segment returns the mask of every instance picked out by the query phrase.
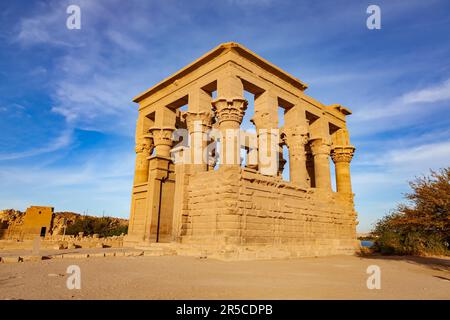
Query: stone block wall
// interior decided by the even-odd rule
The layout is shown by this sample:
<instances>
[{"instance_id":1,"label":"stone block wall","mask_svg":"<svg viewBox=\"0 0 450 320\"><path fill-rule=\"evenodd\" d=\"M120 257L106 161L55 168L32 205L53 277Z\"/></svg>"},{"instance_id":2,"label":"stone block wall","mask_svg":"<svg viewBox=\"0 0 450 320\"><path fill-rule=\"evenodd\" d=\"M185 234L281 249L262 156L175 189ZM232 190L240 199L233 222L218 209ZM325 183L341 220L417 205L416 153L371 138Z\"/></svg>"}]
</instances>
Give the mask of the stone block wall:
<instances>
[{"instance_id":1,"label":"stone block wall","mask_svg":"<svg viewBox=\"0 0 450 320\"><path fill-rule=\"evenodd\" d=\"M236 167L224 167L216 171L201 172L190 176L187 191L187 203L184 207L183 216L182 243L202 244L215 243L215 244L256 247L267 246L292 249L303 256L355 253L356 244L356 216L350 196L311 188L303 189L278 177L265 176L248 169Z\"/></svg>"}]
</instances>

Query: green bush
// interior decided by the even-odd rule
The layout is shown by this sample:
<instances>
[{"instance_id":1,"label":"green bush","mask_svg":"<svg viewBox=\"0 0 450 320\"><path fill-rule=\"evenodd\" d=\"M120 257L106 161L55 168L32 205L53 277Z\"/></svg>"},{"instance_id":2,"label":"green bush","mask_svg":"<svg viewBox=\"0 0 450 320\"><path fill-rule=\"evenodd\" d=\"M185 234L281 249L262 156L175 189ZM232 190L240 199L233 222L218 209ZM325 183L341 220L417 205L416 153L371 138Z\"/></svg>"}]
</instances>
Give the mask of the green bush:
<instances>
[{"instance_id":1,"label":"green bush","mask_svg":"<svg viewBox=\"0 0 450 320\"><path fill-rule=\"evenodd\" d=\"M118 236L122 234L127 234L128 230L128 226L126 225L123 225L112 228L105 233L105 236Z\"/></svg>"},{"instance_id":2,"label":"green bush","mask_svg":"<svg viewBox=\"0 0 450 320\"><path fill-rule=\"evenodd\" d=\"M96 218L98 217L92 217L84 216L86 217L81 217L74 222L74 223L67 226L66 233L68 235L77 235L82 232L87 235L99 234L100 237L104 237L118 235L127 233L128 226L124 225L118 225L112 218L108 217Z\"/></svg>"}]
</instances>

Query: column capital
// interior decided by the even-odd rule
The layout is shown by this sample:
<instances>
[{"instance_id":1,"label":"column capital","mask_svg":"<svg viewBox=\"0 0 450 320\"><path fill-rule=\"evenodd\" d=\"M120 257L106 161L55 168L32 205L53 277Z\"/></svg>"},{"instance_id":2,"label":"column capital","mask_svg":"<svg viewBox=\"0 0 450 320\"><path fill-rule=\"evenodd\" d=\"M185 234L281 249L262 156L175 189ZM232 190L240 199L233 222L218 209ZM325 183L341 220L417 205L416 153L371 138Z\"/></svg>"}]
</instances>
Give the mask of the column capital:
<instances>
[{"instance_id":1,"label":"column capital","mask_svg":"<svg viewBox=\"0 0 450 320\"><path fill-rule=\"evenodd\" d=\"M172 127L152 127L150 128L149 129L149 133L152 135L154 143L155 146L164 145L172 145L172 136L173 130L174 132L176 128Z\"/></svg>"},{"instance_id":2,"label":"column capital","mask_svg":"<svg viewBox=\"0 0 450 320\"><path fill-rule=\"evenodd\" d=\"M298 126L294 127L285 127L281 129L281 138L282 140L288 147L293 146L299 144L303 145L303 146L307 144L309 140L308 135L307 128L306 128L302 126Z\"/></svg>"},{"instance_id":3,"label":"column capital","mask_svg":"<svg viewBox=\"0 0 450 320\"><path fill-rule=\"evenodd\" d=\"M347 144L342 145L334 145L331 153L331 157L335 165L336 185L338 193L347 194L352 194L351 180L350 167L350 163L352 159L355 150L354 146Z\"/></svg>"},{"instance_id":4,"label":"column capital","mask_svg":"<svg viewBox=\"0 0 450 320\"><path fill-rule=\"evenodd\" d=\"M170 150L173 144L172 135L173 131L175 131L176 127L155 127L150 127L149 132L153 137L155 149L156 149L155 156L170 158Z\"/></svg>"},{"instance_id":5,"label":"column capital","mask_svg":"<svg viewBox=\"0 0 450 320\"><path fill-rule=\"evenodd\" d=\"M190 133L197 132L205 132L210 129L211 129L213 116L212 112L207 111L193 112L187 111L187 112L183 114L183 118L186 122L187 127ZM200 124L197 128L196 123Z\"/></svg>"},{"instance_id":6,"label":"column capital","mask_svg":"<svg viewBox=\"0 0 450 320\"><path fill-rule=\"evenodd\" d=\"M134 184L144 183L148 181L148 174L149 162L148 160L152 152L154 147L153 136L149 134L141 135L136 137L136 141L135 152L136 152L135 167Z\"/></svg>"},{"instance_id":7,"label":"column capital","mask_svg":"<svg viewBox=\"0 0 450 320\"><path fill-rule=\"evenodd\" d=\"M354 154L355 148L355 147L351 145L346 145L348 146L334 146L331 151L331 157L334 163L344 162L349 163L350 163Z\"/></svg>"},{"instance_id":8,"label":"column capital","mask_svg":"<svg viewBox=\"0 0 450 320\"><path fill-rule=\"evenodd\" d=\"M325 141L325 139L319 138L317 139L313 139L310 144L313 156L320 155L330 155L331 148L330 144Z\"/></svg>"},{"instance_id":9,"label":"column capital","mask_svg":"<svg viewBox=\"0 0 450 320\"><path fill-rule=\"evenodd\" d=\"M309 140L307 132L307 129L301 126L296 127L291 127L281 129L281 140L285 143L289 150L289 153L293 161L294 160L306 160L305 147Z\"/></svg>"},{"instance_id":10,"label":"column capital","mask_svg":"<svg viewBox=\"0 0 450 320\"><path fill-rule=\"evenodd\" d=\"M149 134L145 135L144 135L137 139L135 148L135 152L138 154L139 153L150 154L154 146L153 136Z\"/></svg>"},{"instance_id":11,"label":"column capital","mask_svg":"<svg viewBox=\"0 0 450 320\"><path fill-rule=\"evenodd\" d=\"M306 188L307 186L307 178L306 155L306 146L309 140L308 135L307 128L303 126L288 126L282 128L281 133L281 140L285 143L289 150L290 166L290 181L296 184Z\"/></svg>"},{"instance_id":12,"label":"column capital","mask_svg":"<svg viewBox=\"0 0 450 320\"><path fill-rule=\"evenodd\" d=\"M269 112L260 112L262 111L256 112L256 110L253 116L250 120L255 126L258 131L262 129L272 129L277 127L276 123Z\"/></svg>"},{"instance_id":13,"label":"column capital","mask_svg":"<svg viewBox=\"0 0 450 320\"><path fill-rule=\"evenodd\" d=\"M248 103L246 99L241 97L226 98L222 97L219 97L212 101L213 109L216 115L218 120L219 126L224 122L234 122L240 125L244 116L245 112Z\"/></svg>"}]
</instances>

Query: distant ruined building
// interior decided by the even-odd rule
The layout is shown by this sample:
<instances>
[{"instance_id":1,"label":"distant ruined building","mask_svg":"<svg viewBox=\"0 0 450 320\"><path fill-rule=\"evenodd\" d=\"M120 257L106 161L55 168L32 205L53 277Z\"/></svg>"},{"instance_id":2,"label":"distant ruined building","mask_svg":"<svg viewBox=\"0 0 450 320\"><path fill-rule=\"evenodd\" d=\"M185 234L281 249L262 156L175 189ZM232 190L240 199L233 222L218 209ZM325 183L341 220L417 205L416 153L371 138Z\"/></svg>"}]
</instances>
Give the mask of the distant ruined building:
<instances>
[{"instance_id":1,"label":"distant ruined building","mask_svg":"<svg viewBox=\"0 0 450 320\"><path fill-rule=\"evenodd\" d=\"M51 231L53 226L54 212L54 207L36 206L32 206L26 209L25 215L19 212L1 212L0 221L0 239L5 239L28 240L33 239L36 237L46 237Z\"/></svg>"},{"instance_id":2,"label":"distant ruined building","mask_svg":"<svg viewBox=\"0 0 450 320\"><path fill-rule=\"evenodd\" d=\"M93 229L96 225L95 231L103 234L97 234L101 237L108 233L115 233L124 232L129 222L122 218L87 216L72 212L54 212L53 207L37 206L31 206L24 212L12 209L0 210L0 240L29 240L33 239L37 236L49 239L49 238L56 239L61 235L66 235L66 231L72 235L79 235L81 231L84 236L91 236L95 234ZM70 230L71 225L77 225L77 230ZM79 222L88 219L87 226Z\"/></svg>"},{"instance_id":3,"label":"distant ruined building","mask_svg":"<svg viewBox=\"0 0 450 320\"><path fill-rule=\"evenodd\" d=\"M353 253L357 247L356 230L357 223L350 177L350 163L355 149L350 143L346 122L350 110L337 104L327 106L304 94L307 85L239 44L226 42L133 99L140 106L136 129L136 159L130 218L127 243L137 246L160 242L215 248L279 248L290 251L295 256L309 256ZM239 130L249 102L245 98L254 95L252 121L255 131ZM336 176L336 192L331 189L330 158L333 162ZM289 182L282 178L285 162L289 162ZM284 124L280 127L279 110L284 113ZM284 159L282 150L288 148L288 157Z\"/></svg>"}]
</instances>

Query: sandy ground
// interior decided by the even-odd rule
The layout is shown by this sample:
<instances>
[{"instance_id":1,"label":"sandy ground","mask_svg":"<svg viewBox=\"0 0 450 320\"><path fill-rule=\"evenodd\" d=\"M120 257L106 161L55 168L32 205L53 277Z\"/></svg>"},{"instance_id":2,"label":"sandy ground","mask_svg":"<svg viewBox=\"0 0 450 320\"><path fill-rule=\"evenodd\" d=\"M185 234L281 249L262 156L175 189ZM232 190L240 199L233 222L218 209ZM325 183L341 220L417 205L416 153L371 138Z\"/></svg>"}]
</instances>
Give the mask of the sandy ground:
<instances>
[{"instance_id":1,"label":"sandy ground","mask_svg":"<svg viewBox=\"0 0 450 320\"><path fill-rule=\"evenodd\" d=\"M0 299L450 299L450 259L398 257L377 257L365 258L353 256L342 256L285 260L228 262L191 257L173 256L141 257L121 257L48 260L10 264L0 264ZM66 270L69 265L78 265L81 270L81 290L69 290L66 286L67 277ZM378 265L381 269L381 289L368 290L366 283L368 276L366 270L369 265Z\"/></svg>"}]
</instances>

